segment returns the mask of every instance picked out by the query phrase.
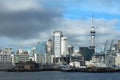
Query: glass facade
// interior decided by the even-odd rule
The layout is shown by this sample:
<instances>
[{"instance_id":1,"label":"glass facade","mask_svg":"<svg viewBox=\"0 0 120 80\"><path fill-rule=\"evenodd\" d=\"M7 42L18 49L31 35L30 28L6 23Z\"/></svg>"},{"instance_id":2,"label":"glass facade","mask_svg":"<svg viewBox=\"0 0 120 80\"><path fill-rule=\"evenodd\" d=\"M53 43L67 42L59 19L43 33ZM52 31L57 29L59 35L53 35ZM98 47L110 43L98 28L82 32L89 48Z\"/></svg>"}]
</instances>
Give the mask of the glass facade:
<instances>
[{"instance_id":1,"label":"glass facade","mask_svg":"<svg viewBox=\"0 0 120 80\"><path fill-rule=\"evenodd\" d=\"M46 41L42 41L44 42L38 42L36 46L35 45L36 50L36 54L45 54L46 52Z\"/></svg>"},{"instance_id":2,"label":"glass facade","mask_svg":"<svg viewBox=\"0 0 120 80\"><path fill-rule=\"evenodd\" d=\"M90 61L91 60L93 55L94 55L94 49L93 49L86 47L80 47L79 49L81 50L79 50L82 55L83 56L85 61Z\"/></svg>"}]
</instances>

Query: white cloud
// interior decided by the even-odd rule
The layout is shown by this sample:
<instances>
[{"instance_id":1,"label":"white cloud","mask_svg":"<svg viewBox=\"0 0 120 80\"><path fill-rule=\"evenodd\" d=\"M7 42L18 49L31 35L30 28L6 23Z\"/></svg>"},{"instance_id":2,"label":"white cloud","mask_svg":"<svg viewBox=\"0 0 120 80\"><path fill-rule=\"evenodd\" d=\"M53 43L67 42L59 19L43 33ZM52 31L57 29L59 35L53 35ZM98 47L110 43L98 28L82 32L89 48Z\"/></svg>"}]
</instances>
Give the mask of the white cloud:
<instances>
[{"instance_id":1,"label":"white cloud","mask_svg":"<svg viewBox=\"0 0 120 80\"><path fill-rule=\"evenodd\" d=\"M91 18L85 20L79 19L72 19L64 18L60 15L64 14L58 10L64 7L63 6L67 9L72 6L73 7L79 12L78 10L83 11L83 10L88 12L94 10L95 12L106 13L114 14L118 14L120 13L119 11L120 7L119 5L119 1L100 0L75 0L80 2L77 2L77 4L72 0L71 1L73 2L71 2L68 0L63 0L58 2L57 0L0 0L0 10L11 11L24 11L31 10L31 9L39 11L40 10L46 10L46 12L42 14L46 14L46 15L42 15L39 13L37 14L42 16L38 18L38 22L37 20L37 16L35 17L35 21L36 23L36 21L42 25L43 26L37 26L40 28L35 27L36 25L34 22L34 21L30 22L27 23L34 23L33 27L34 25L35 30L33 31L37 32L38 35L35 34L34 36L38 36L25 40L16 40L12 38L0 38L1 43L2 47L3 45L7 47L13 46L17 46L22 45L28 46L32 45L38 41L46 40L50 38L54 30L61 30L65 36L68 36L68 38L71 44L79 46L88 46L91 44L90 41L90 29L92 25L91 20ZM117 30L119 22L119 20L115 19L111 20L103 19L105 18L101 18L99 19L95 19L96 37L96 44L98 47L102 45L104 45L105 41L108 40L115 39L115 40L119 39L120 34L119 31L120 30ZM59 16L55 16L52 15L56 15L50 13L56 13L56 12L61 14L57 14ZM29 31L31 32L27 34L33 34L33 32ZM41 24L48 24L48 25L43 25ZM50 23L48 18L49 18L50 17L50 21ZM28 21L29 18L24 22ZM54 21L53 20L52 22L53 18L55 18ZM17 25L21 25L22 21L21 23ZM20 29L18 28L14 27L16 28L14 29ZM72 4L74 4L75 3L74 7ZM37 28L38 31L36 31L36 28ZM24 30L25 34L28 30L25 32ZM4 31L6 34L7 32L6 30L6 32ZM28 17L32 17L32 14L31 16ZM10 19L8 20L11 20L11 16ZM69 1L70 3L70 4L68 3ZM87 14L86 12L85 16ZM49 15L49 17L46 16ZM51 19L51 16L54 16L52 17ZM40 1L42 2L37 2ZM22 26L24 27L23 24ZM58 7L57 5L58 3ZM55 20L55 24L54 22ZM14 23L16 23L15 21ZM50 24L50 28L49 26ZM7 29L9 29L8 27ZM26 35L25 37L27 37ZM45 4L42 4L43 3ZM40 19L42 20L39 20Z\"/></svg>"},{"instance_id":2,"label":"white cloud","mask_svg":"<svg viewBox=\"0 0 120 80\"><path fill-rule=\"evenodd\" d=\"M57 30L60 30L64 32L62 33L68 34L64 36L69 36L69 39L71 43L74 43L72 44L79 46L77 45L82 46L90 46L91 42L89 41L91 41L90 32L92 24L91 19L92 18L90 18L86 20L78 20L66 19L60 18L62 19L56 19L56 21L58 25ZM113 40L118 40L120 35L119 30L115 29L119 26L116 26L119 24L119 20L115 19L111 20L101 19L95 19L94 25L96 29L96 46L99 47L103 46L106 40L110 40L115 39Z\"/></svg>"},{"instance_id":3,"label":"white cloud","mask_svg":"<svg viewBox=\"0 0 120 80\"><path fill-rule=\"evenodd\" d=\"M0 1L1 3L1 7L5 7L4 8L3 10L12 11L21 11L25 10L23 11L28 10L33 10L33 9L37 10L35 9L39 10L43 10L43 8L42 4L38 3L38 1L36 0L2 0Z\"/></svg>"}]
</instances>

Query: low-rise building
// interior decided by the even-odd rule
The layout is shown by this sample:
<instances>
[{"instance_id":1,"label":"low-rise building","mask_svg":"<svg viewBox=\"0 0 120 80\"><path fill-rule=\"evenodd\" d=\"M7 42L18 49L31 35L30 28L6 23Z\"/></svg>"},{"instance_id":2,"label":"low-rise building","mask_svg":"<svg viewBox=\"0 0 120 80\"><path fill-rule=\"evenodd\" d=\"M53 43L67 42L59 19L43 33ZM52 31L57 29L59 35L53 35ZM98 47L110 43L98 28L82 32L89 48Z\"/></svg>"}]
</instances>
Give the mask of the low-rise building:
<instances>
[{"instance_id":1,"label":"low-rise building","mask_svg":"<svg viewBox=\"0 0 120 80\"><path fill-rule=\"evenodd\" d=\"M0 51L0 69L7 69L12 67L12 56L11 56L13 52L12 53L12 48L6 48Z\"/></svg>"},{"instance_id":2,"label":"low-rise building","mask_svg":"<svg viewBox=\"0 0 120 80\"><path fill-rule=\"evenodd\" d=\"M120 67L120 53L118 53L117 55L116 53L115 61L115 65L118 67Z\"/></svg>"},{"instance_id":3,"label":"low-rise building","mask_svg":"<svg viewBox=\"0 0 120 80\"><path fill-rule=\"evenodd\" d=\"M20 61L26 62L29 61L29 54L14 54L14 63L18 63Z\"/></svg>"},{"instance_id":4,"label":"low-rise building","mask_svg":"<svg viewBox=\"0 0 120 80\"><path fill-rule=\"evenodd\" d=\"M12 55L15 57L13 57L14 59L14 63L19 63L20 61L24 62L31 61L29 59L30 55L29 55L28 51L20 49L19 49L16 54Z\"/></svg>"}]
</instances>

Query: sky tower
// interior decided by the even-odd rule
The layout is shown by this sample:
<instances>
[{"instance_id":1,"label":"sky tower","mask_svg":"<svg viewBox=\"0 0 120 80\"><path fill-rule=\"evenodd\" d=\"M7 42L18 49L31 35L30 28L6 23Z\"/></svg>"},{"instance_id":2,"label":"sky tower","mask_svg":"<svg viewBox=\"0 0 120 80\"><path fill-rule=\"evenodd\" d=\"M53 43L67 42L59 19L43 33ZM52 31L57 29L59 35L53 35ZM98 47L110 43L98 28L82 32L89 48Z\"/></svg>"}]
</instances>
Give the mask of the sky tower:
<instances>
[{"instance_id":1,"label":"sky tower","mask_svg":"<svg viewBox=\"0 0 120 80\"><path fill-rule=\"evenodd\" d=\"M91 35L91 44L90 48L93 48L94 50L95 46L94 42L95 38L95 33L96 33L94 25L94 17L92 15L92 25L90 33Z\"/></svg>"}]
</instances>

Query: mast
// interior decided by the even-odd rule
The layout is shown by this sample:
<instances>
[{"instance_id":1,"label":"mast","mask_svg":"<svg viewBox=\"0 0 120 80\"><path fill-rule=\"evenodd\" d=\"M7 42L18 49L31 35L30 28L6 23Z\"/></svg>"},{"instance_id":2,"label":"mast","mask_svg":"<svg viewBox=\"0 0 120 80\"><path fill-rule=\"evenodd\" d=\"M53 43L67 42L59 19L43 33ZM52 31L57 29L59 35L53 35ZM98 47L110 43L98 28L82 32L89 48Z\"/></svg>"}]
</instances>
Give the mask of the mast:
<instances>
[{"instance_id":1,"label":"mast","mask_svg":"<svg viewBox=\"0 0 120 80\"><path fill-rule=\"evenodd\" d=\"M95 41L94 43L95 39L95 33L96 33L94 25L94 16L92 14L92 25L90 33L91 35L91 44L90 48L94 49L95 47Z\"/></svg>"}]
</instances>

